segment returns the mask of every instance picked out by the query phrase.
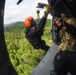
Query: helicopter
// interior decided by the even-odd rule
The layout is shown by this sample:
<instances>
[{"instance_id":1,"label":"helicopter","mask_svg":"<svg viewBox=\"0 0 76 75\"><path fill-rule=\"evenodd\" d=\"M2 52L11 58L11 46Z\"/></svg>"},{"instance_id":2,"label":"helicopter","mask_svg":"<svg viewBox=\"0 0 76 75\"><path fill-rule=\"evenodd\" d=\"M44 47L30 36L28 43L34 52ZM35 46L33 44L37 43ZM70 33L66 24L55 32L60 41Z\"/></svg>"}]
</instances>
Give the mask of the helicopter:
<instances>
[{"instance_id":1,"label":"helicopter","mask_svg":"<svg viewBox=\"0 0 76 75\"><path fill-rule=\"evenodd\" d=\"M58 50L58 46L60 43L61 42L57 34L59 34L55 32L60 29L56 28L54 24L53 23L53 17L52 20L52 31L51 29L52 35L52 39L54 43L53 44L50 48L47 53L38 65L32 72L30 75L55 75L54 69L53 66L53 61L55 56L58 51L57 48ZM6 45L4 33L4 15L5 1L7 0L0 0L0 46L1 44L0 51L0 75L18 75L18 74L14 68L9 58ZM61 10L64 11L68 14L70 15L69 11L67 9L64 5L62 2L62 4L64 8L64 9ZM47 5L43 3L38 3L38 7L43 8L45 8L43 7ZM20 0L16 3L19 5L23 0ZM54 4L53 8L53 10L55 6ZM50 6L50 2L48 2L49 4ZM68 75L70 75L69 73Z\"/></svg>"}]
</instances>

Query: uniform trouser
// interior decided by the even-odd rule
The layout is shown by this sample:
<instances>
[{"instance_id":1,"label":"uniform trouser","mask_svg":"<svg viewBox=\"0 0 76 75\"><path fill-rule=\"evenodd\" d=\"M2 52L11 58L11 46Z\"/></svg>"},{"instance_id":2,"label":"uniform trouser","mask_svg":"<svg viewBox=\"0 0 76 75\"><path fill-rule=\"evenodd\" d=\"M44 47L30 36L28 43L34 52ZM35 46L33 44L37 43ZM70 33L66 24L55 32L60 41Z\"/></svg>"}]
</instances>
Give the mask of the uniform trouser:
<instances>
[{"instance_id":1,"label":"uniform trouser","mask_svg":"<svg viewBox=\"0 0 76 75\"><path fill-rule=\"evenodd\" d=\"M41 49L45 51L45 55L46 54L50 47L46 45L42 45L44 46L41 46Z\"/></svg>"},{"instance_id":2,"label":"uniform trouser","mask_svg":"<svg viewBox=\"0 0 76 75\"><path fill-rule=\"evenodd\" d=\"M76 75L76 52L68 51L64 51L61 53L58 52L55 57L54 60L54 69L56 74L59 75L67 75L68 71L69 73L70 71L71 75Z\"/></svg>"},{"instance_id":3,"label":"uniform trouser","mask_svg":"<svg viewBox=\"0 0 76 75\"><path fill-rule=\"evenodd\" d=\"M43 40L42 40L37 44L35 44L32 46L36 49L41 49L45 51L45 54L49 49L50 47L45 44L47 43Z\"/></svg>"},{"instance_id":4,"label":"uniform trouser","mask_svg":"<svg viewBox=\"0 0 76 75\"><path fill-rule=\"evenodd\" d=\"M50 47L46 45L46 43L43 39L40 44L40 49L44 50L46 54L47 50L48 51Z\"/></svg>"}]
</instances>

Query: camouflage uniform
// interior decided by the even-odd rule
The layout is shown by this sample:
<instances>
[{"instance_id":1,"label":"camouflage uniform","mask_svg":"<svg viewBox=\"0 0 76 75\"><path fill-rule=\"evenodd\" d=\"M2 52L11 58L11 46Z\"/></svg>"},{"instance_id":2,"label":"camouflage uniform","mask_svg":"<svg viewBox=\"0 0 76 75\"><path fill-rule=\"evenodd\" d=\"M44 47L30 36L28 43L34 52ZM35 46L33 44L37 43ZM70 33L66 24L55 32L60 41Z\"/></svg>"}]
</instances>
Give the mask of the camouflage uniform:
<instances>
[{"instance_id":1,"label":"camouflage uniform","mask_svg":"<svg viewBox=\"0 0 76 75\"><path fill-rule=\"evenodd\" d=\"M62 17L64 21L70 25L74 25L72 26L76 27L76 19L72 17L73 18L68 17L64 14L61 14Z\"/></svg>"},{"instance_id":2,"label":"camouflage uniform","mask_svg":"<svg viewBox=\"0 0 76 75\"><path fill-rule=\"evenodd\" d=\"M60 30L59 34L61 39L61 44L59 45L58 50L64 51L65 50L74 51L75 48L76 50L75 45L75 40L70 33L69 33L64 30ZM76 19L72 18L68 18L65 16L63 16L63 20L70 25L74 25L72 26L76 27Z\"/></svg>"},{"instance_id":3,"label":"camouflage uniform","mask_svg":"<svg viewBox=\"0 0 76 75\"><path fill-rule=\"evenodd\" d=\"M63 50L68 50L73 51L73 47L75 42L70 33L65 32L67 31L61 30L60 33L61 43L58 48L60 50L65 51Z\"/></svg>"}]
</instances>

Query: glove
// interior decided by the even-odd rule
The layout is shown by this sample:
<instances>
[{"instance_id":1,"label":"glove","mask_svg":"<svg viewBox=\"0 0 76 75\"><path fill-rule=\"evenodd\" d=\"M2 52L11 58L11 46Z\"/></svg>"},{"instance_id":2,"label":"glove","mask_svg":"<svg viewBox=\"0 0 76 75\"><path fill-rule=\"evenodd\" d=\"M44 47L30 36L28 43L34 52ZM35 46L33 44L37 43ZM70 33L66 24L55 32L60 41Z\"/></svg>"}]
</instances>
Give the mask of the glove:
<instances>
[{"instance_id":1,"label":"glove","mask_svg":"<svg viewBox=\"0 0 76 75\"><path fill-rule=\"evenodd\" d=\"M51 7L52 6L49 5L45 6L44 10L45 8L45 12L43 13L48 14L51 12Z\"/></svg>"}]
</instances>

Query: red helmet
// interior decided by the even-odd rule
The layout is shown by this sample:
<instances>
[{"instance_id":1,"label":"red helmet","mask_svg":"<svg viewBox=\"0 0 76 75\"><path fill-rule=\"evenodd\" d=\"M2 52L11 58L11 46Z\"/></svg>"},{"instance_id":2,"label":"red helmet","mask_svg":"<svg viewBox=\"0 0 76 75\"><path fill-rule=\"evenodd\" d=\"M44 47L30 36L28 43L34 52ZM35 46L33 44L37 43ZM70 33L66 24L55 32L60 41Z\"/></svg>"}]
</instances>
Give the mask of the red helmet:
<instances>
[{"instance_id":1,"label":"red helmet","mask_svg":"<svg viewBox=\"0 0 76 75\"><path fill-rule=\"evenodd\" d=\"M33 18L34 17L30 16L26 18L24 22L24 24L26 27L30 27L32 22Z\"/></svg>"}]
</instances>

